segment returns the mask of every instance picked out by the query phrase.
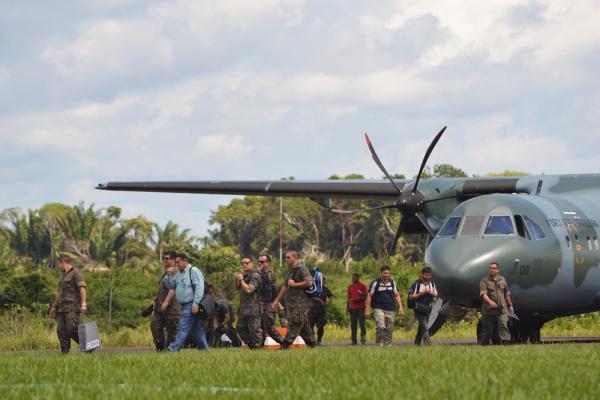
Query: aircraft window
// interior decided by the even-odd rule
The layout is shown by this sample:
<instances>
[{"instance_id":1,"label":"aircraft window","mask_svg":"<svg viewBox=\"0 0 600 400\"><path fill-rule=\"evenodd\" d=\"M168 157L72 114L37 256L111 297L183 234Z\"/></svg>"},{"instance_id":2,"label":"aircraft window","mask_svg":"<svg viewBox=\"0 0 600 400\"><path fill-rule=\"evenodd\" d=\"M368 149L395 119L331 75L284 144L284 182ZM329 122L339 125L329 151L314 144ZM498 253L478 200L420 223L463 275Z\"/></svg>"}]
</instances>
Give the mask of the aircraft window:
<instances>
[{"instance_id":1,"label":"aircraft window","mask_svg":"<svg viewBox=\"0 0 600 400\"><path fill-rule=\"evenodd\" d=\"M590 237L588 236L587 235L588 250L592 250L592 242Z\"/></svg>"},{"instance_id":2,"label":"aircraft window","mask_svg":"<svg viewBox=\"0 0 600 400\"><path fill-rule=\"evenodd\" d=\"M517 232L520 236L525 238L529 240L531 239L531 235L526 227L522 217L519 215L515 215L515 222L517 230Z\"/></svg>"},{"instance_id":3,"label":"aircraft window","mask_svg":"<svg viewBox=\"0 0 600 400\"><path fill-rule=\"evenodd\" d=\"M544 232L539 225L532 220L528 217L527 216L523 216L524 221L527 229L532 239L537 240L539 240L545 238L546 236Z\"/></svg>"},{"instance_id":4,"label":"aircraft window","mask_svg":"<svg viewBox=\"0 0 600 400\"><path fill-rule=\"evenodd\" d=\"M567 245L567 246L570 250L571 246L571 241L569 237L570 236L565 236L566 241Z\"/></svg>"},{"instance_id":5,"label":"aircraft window","mask_svg":"<svg viewBox=\"0 0 600 400\"><path fill-rule=\"evenodd\" d=\"M594 246L595 250L599 250L600 249L600 245L598 241L598 238L596 237L593 238L594 242Z\"/></svg>"},{"instance_id":6,"label":"aircraft window","mask_svg":"<svg viewBox=\"0 0 600 400\"><path fill-rule=\"evenodd\" d=\"M461 221L461 217L455 217L450 217L446 223L440 231L438 235L441 236L452 236L456 235L460 221Z\"/></svg>"},{"instance_id":7,"label":"aircraft window","mask_svg":"<svg viewBox=\"0 0 600 400\"><path fill-rule=\"evenodd\" d=\"M461 231L460 235L479 235L484 221L484 216L466 216Z\"/></svg>"},{"instance_id":8,"label":"aircraft window","mask_svg":"<svg viewBox=\"0 0 600 400\"><path fill-rule=\"evenodd\" d=\"M488 221L484 234L488 235L497 234L513 234L514 232L512 221L509 216L491 216Z\"/></svg>"}]
</instances>

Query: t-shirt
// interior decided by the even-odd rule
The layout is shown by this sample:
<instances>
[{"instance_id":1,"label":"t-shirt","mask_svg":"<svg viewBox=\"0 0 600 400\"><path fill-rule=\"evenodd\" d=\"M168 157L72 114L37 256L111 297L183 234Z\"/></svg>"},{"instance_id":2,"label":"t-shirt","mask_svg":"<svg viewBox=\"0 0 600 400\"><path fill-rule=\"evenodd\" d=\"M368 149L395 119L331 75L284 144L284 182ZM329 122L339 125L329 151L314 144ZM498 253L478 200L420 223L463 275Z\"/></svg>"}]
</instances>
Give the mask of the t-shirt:
<instances>
[{"instance_id":1,"label":"t-shirt","mask_svg":"<svg viewBox=\"0 0 600 400\"><path fill-rule=\"evenodd\" d=\"M435 284L431 281L427 283L424 282L420 279L419 279L413 283L409 289L409 295L411 295L423 292L428 287L433 290L433 294L429 294L423 295L414 301L427 306L430 306L434 300L434 296L437 296L437 291L435 287Z\"/></svg>"},{"instance_id":2,"label":"t-shirt","mask_svg":"<svg viewBox=\"0 0 600 400\"><path fill-rule=\"evenodd\" d=\"M288 282L291 278L297 283L305 281L313 281L312 277L308 269L302 265L299 264L295 267L289 267L285 278L284 283L287 287L286 298L286 306L290 309L298 307L302 308L311 306L311 300L304 291L304 288L288 287Z\"/></svg>"},{"instance_id":3,"label":"t-shirt","mask_svg":"<svg viewBox=\"0 0 600 400\"><path fill-rule=\"evenodd\" d=\"M230 319L229 323L235 322L234 311L232 305L225 299L219 299L215 301L215 316L219 324L222 324L225 319L226 314L229 314Z\"/></svg>"},{"instance_id":4,"label":"t-shirt","mask_svg":"<svg viewBox=\"0 0 600 400\"><path fill-rule=\"evenodd\" d=\"M395 303L394 299L397 292L396 282L390 279L388 282L384 282L379 279L376 279L370 284L369 291L372 297L371 306L374 309L380 309L386 311L395 311Z\"/></svg>"},{"instance_id":5,"label":"t-shirt","mask_svg":"<svg viewBox=\"0 0 600 400\"><path fill-rule=\"evenodd\" d=\"M366 286L363 283L360 282L356 283L352 283L348 288L349 309L364 309L365 307L366 297L368 290ZM358 298L363 297L362 300Z\"/></svg>"}]
</instances>

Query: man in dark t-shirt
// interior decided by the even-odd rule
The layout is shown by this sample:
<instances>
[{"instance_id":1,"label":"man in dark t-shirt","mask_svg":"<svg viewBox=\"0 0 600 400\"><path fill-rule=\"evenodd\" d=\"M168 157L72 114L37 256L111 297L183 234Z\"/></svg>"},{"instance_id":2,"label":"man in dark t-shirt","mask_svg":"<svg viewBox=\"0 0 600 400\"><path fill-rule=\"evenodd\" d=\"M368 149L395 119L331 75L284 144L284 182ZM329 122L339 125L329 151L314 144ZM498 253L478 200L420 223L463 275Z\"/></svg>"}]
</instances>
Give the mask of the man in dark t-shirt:
<instances>
[{"instance_id":1,"label":"man in dark t-shirt","mask_svg":"<svg viewBox=\"0 0 600 400\"><path fill-rule=\"evenodd\" d=\"M365 317L368 317L370 313L370 307L372 307L376 323L376 344L381 346L386 345L391 346L392 341L395 307L397 305L399 315L403 315L404 313L399 294L397 290L396 284L391 278L391 268L387 265L383 265L380 270L380 277L370 284L365 310Z\"/></svg>"},{"instance_id":2,"label":"man in dark t-shirt","mask_svg":"<svg viewBox=\"0 0 600 400\"><path fill-rule=\"evenodd\" d=\"M430 340L428 327L428 323L433 303L438 294L434 283L432 280L432 271L431 267L424 267L421 271L421 277L412 284L409 290L409 300L414 301L414 315L418 322L418 328L415 340L415 345L430 344Z\"/></svg>"}]
</instances>

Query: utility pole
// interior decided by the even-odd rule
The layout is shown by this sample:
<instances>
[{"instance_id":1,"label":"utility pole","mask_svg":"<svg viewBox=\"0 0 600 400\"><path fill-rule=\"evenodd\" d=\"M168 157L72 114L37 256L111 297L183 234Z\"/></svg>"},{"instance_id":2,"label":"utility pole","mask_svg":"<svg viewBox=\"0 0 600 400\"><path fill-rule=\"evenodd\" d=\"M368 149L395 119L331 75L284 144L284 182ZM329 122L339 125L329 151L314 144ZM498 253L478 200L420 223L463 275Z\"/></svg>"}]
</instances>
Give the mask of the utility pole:
<instances>
[{"instance_id":1,"label":"utility pole","mask_svg":"<svg viewBox=\"0 0 600 400\"><path fill-rule=\"evenodd\" d=\"M280 225L279 246L279 253L280 267L283 268L283 239L284 241L283 232L283 197L280 197Z\"/></svg>"}]
</instances>

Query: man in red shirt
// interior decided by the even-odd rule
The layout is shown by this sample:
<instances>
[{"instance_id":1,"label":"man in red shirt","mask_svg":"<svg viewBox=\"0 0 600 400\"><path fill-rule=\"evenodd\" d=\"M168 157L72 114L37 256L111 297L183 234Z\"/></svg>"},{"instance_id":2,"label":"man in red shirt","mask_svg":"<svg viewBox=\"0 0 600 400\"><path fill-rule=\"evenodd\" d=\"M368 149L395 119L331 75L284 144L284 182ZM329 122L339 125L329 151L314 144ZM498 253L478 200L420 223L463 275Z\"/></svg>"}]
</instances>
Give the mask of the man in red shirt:
<instances>
[{"instance_id":1,"label":"man in red shirt","mask_svg":"<svg viewBox=\"0 0 600 400\"><path fill-rule=\"evenodd\" d=\"M351 335L352 345L357 345L357 322L360 322L361 334L361 344L366 344L366 332L364 312L365 310L365 302L367 297L368 289L360 280L359 274L353 272L352 277L352 284L349 285L347 291L347 313L349 313L351 317Z\"/></svg>"}]
</instances>

